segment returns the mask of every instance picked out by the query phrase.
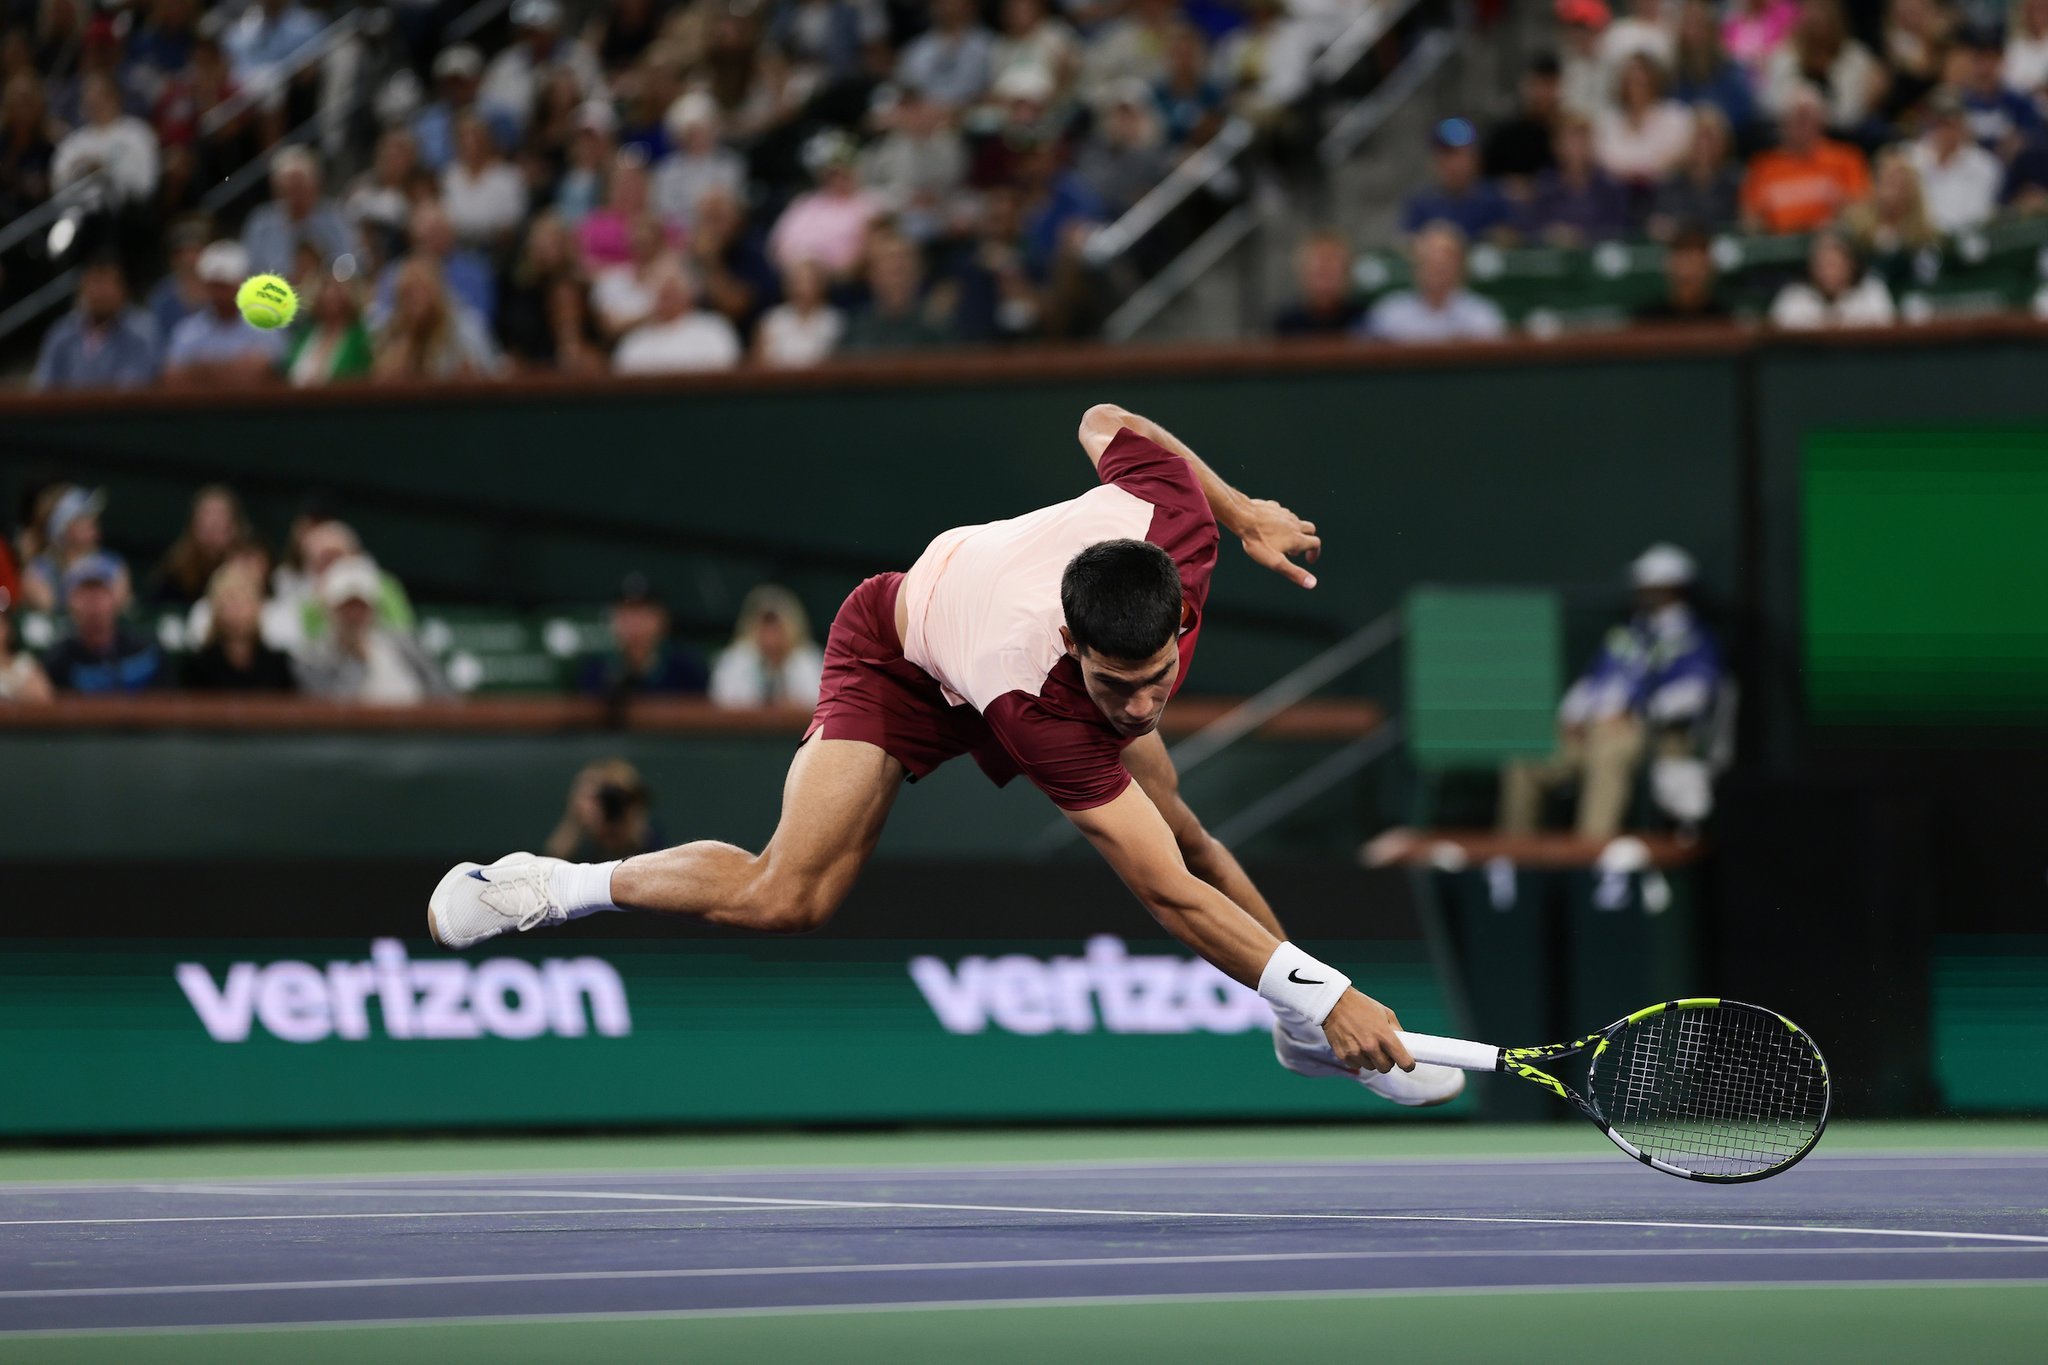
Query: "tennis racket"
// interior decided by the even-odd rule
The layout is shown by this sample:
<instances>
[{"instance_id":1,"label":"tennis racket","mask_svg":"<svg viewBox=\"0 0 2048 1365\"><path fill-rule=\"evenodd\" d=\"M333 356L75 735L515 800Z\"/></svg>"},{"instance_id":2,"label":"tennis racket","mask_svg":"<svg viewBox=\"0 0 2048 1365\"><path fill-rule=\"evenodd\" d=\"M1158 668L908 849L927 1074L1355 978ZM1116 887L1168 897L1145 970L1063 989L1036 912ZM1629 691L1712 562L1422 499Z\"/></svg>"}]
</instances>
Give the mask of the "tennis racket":
<instances>
[{"instance_id":1,"label":"tennis racket","mask_svg":"<svg viewBox=\"0 0 2048 1365\"><path fill-rule=\"evenodd\" d=\"M1811 1152L1823 1134L1829 1110L1830 1080L1822 1054L1804 1031L1780 1014L1756 1006L1717 998L1691 998L1650 1005L1574 1042L1516 1049L1406 1032L1399 1035L1416 1060L1473 1071L1504 1072L1538 1084L1574 1105L1628 1155L1664 1173L1699 1181L1741 1183L1780 1174ZM1591 1048L1584 1097L1540 1067Z\"/></svg>"}]
</instances>

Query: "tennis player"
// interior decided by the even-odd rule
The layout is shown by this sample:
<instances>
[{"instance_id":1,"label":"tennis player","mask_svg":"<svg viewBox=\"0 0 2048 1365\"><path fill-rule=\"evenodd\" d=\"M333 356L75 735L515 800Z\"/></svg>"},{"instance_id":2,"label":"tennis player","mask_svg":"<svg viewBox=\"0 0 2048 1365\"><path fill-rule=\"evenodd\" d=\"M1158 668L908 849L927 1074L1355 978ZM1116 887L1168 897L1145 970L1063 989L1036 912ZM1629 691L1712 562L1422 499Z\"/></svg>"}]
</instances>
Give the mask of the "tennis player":
<instances>
[{"instance_id":1,"label":"tennis player","mask_svg":"<svg viewBox=\"0 0 2048 1365\"><path fill-rule=\"evenodd\" d=\"M1415 1063L1398 1038L1396 1015L1296 945L1233 855L1210 836L1184 801L1158 726L1166 704L1187 678L1217 557L1218 524L1239 538L1252 560L1310 589L1320 545L1314 526L1277 503L1239 494L1162 426L1109 404L1086 412L1078 435L1102 482L1079 497L1014 519L945 531L908 570L864 581L842 605L829 631L819 704L787 777L779 826L761 853L707 840L609 863L579 864L517 852L488 865L460 862L441 879L428 904L429 931L442 946L461 949L501 934L619 909L672 913L779 934L817 929L835 912L876 844L900 787L967 753L999 786L1022 774L1054 801L1167 931L1230 977L1257 989L1276 1011L1276 1054L1296 1073L1352 1076L1398 1104L1441 1104L1462 1089L1462 1071Z\"/></svg>"}]
</instances>

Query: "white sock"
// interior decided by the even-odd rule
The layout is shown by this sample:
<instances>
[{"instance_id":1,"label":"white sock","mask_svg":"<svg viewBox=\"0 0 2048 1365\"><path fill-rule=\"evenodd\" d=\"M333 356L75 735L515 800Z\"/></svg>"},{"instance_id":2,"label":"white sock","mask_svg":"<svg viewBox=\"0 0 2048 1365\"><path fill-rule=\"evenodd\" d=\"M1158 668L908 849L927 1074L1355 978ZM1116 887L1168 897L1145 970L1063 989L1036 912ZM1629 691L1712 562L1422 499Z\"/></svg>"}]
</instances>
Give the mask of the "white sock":
<instances>
[{"instance_id":1,"label":"white sock","mask_svg":"<svg viewBox=\"0 0 2048 1365\"><path fill-rule=\"evenodd\" d=\"M595 864L561 863L549 870L549 897L564 910L566 919L574 919L598 912L619 910L611 898L610 885L613 872L623 860Z\"/></svg>"}]
</instances>

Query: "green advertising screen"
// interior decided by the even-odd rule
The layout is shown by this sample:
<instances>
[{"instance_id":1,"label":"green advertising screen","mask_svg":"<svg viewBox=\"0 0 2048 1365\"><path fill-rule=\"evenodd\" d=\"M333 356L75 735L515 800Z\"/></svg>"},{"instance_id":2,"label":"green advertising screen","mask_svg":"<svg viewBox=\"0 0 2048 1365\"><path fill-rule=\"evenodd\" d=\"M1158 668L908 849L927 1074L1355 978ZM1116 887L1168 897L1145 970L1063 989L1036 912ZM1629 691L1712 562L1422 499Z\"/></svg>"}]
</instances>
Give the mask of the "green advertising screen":
<instances>
[{"instance_id":1,"label":"green advertising screen","mask_svg":"<svg viewBox=\"0 0 2048 1365\"><path fill-rule=\"evenodd\" d=\"M2037 722L2048 720L2048 492L2048 430L1821 433L1806 441L1803 496L1805 689L1810 714L1819 721L1844 723Z\"/></svg>"},{"instance_id":2,"label":"green advertising screen","mask_svg":"<svg viewBox=\"0 0 2048 1365\"><path fill-rule=\"evenodd\" d=\"M425 1128L1351 1116L1383 1119L1408 1114L1345 1084L1296 1077L1275 1064L1266 1003L1158 933L1114 879L1096 869L876 868L841 925L816 938L771 938L673 928L650 917L604 916L455 955L403 934L420 920L411 890L433 884L429 867L380 874L305 867L284 878L272 867L154 879L178 898L138 901L125 893L131 873L52 869L34 880L70 886L69 905L129 906L97 924L104 937L43 938L12 925L0 959L0 1136ZM1405 882L1342 868L1262 877L1284 900L1313 906L1314 947L1423 1032L1456 1032L1400 889ZM278 885L311 888L274 902Z\"/></svg>"}]
</instances>

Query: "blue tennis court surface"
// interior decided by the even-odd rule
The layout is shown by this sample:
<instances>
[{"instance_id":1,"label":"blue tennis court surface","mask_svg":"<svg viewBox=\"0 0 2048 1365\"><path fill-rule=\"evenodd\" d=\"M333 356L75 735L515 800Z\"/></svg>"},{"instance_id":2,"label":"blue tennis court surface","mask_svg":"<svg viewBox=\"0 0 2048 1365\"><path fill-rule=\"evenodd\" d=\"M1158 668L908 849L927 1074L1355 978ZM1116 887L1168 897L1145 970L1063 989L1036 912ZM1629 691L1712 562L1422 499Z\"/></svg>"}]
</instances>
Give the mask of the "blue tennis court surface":
<instances>
[{"instance_id":1,"label":"blue tennis court surface","mask_svg":"<svg viewBox=\"0 0 2048 1365\"><path fill-rule=\"evenodd\" d=\"M1131 1159L978 1165L460 1173L299 1178L187 1178L0 1185L0 1353L115 1329L99 1359L136 1359L137 1334L322 1324L436 1324L738 1315L1037 1305L1203 1303L1225 1298L1773 1286L2046 1286L2048 1272L2048 1151L1822 1151L1784 1176L1744 1187L1703 1187L1645 1171L1586 1134L1586 1154L1284 1161Z\"/></svg>"}]
</instances>

